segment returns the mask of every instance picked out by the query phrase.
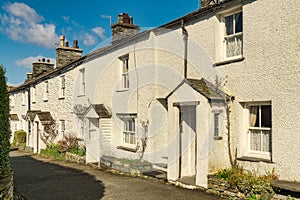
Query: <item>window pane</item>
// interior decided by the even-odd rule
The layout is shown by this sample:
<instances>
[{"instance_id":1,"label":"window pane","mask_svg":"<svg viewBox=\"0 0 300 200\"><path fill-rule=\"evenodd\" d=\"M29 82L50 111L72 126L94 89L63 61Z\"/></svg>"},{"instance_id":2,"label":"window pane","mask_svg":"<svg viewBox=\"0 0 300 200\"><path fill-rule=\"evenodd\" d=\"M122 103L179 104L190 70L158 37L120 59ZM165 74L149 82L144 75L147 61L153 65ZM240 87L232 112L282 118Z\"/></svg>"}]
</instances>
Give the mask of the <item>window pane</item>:
<instances>
[{"instance_id":1,"label":"window pane","mask_svg":"<svg viewBox=\"0 0 300 200\"><path fill-rule=\"evenodd\" d=\"M250 142L251 146L251 150L260 151L261 151L261 131L259 130L251 130L250 132L251 136L251 140Z\"/></svg>"},{"instance_id":2,"label":"window pane","mask_svg":"<svg viewBox=\"0 0 300 200\"><path fill-rule=\"evenodd\" d=\"M226 17L225 18L226 33L228 35L234 34L233 33L233 15L231 15Z\"/></svg>"},{"instance_id":3,"label":"window pane","mask_svg":"<svg viewBox=\"0 0 300 200\"><path fill-rule=\"evenodd\" d=\"M235 33L238 33L243 31L242 16L242 12L238 13L236 13L235 16Z\"/></svg>"},{"instance_id":4,"label":"window pane","mask_svg":"<svg viewBox=\"0 0 300 200\"><path fill-rule=\"evenodd\" d=\"M249 111L250 112L249 125L251 127L259 127L259 106L250 106Z\"/></svg>"},{"instance_id":5,"label":"window pane","mask_svg":"<svg viewBox=\"0 0 300 200\"><path fill-rule=\"evenodd\" d=\"M263 105L265 106L261 106L261 127L266 127L271 128L272 126L271 110L271 106L269 105Z\"/></svg>"},{"instance_id":6,"label":"window pane","mask_svg":"<svg viewBox=\"0 0 300 200\"><path fill-rule=\"evenodd\" d=\"M266 152L270 152L271 150L271 131L265 130L263 131L262 132L263 141L263 145L262 149L263 148L262 150Z\"/></svg>"}]
</instances>

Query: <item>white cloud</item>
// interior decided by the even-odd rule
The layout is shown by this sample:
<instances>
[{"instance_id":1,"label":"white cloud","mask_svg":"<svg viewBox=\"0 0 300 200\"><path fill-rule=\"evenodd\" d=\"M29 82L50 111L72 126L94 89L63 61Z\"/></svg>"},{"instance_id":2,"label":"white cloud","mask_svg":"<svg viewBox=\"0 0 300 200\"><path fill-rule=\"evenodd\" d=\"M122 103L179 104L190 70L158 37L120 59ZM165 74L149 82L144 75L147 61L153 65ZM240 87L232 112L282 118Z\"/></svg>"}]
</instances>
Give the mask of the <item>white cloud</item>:
<instances>
[{"instance_id":1,"label":"white cloud","mask_svg":"<svg viewBox=\"0 0 300 200\"><path fill-rule=\"evenodd\" d=\"M100 38L104 40L106 39L106 36L104 35L105 31L102 27L96 27L91 30Z\"/></svg>"},{"instance_id":2,"label":"white cloud","mask_svg":"<svg viewBox=\"0 0 300 200\"><path fill-rule=\"evenodd\" d=\"M80 35L80 39L84 40L83 41L83 44L87 46L91 46L96 44L97 42L97 38L88 33L85 32Z\"/></svg>"},{"instance_id":3,"label":"white cloud","mask_svg":"<svg viewBox=\"0 0 300 200\"><path fill-rule=\"evenodd\" d=\"M37 55L39 56L32 56L24 58L20 60L18 60L16 61L16 65L22 67L27 68L31 68L33 62L37 62L38 60L42 60L44 57L46 60L50 60L50 62L55 64L56 62L57 61L53 58L46 57L41 55Z\"/></svg>"},{"instance_id":4,"label":"white cloud","mask_svg":"<svg viewBox=\"0 0 300 200\"><path fill-rule=\"evenodd\" d=\"M10 3L2 7L7 13L0 15L1 22L1 26L2 26L1 30L9 36L12 40L19 41L23 43L29 43L36 44L41 46L50 47L55 47L54 43L58 41L58 37L55 32L56 27L54 24L40 23L45 19L36 12L36 11L27 5L23 3L14 3L12 4Z\"/></svg>"}]
</instances>

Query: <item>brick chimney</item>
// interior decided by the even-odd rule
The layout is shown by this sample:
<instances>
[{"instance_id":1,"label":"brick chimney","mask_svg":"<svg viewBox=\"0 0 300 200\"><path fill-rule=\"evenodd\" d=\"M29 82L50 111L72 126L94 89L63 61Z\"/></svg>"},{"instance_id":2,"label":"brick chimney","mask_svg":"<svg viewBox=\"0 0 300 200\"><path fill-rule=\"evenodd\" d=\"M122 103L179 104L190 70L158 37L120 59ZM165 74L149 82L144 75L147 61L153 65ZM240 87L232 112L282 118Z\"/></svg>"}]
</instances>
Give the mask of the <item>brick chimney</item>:
<instances>
[{"instance_id":1,"label":"brick chimney","mask_svg":"<svg viewBox=\"0 0 300 200\"><path fill-rule=\"evenodd\" d=\"M60 36L60 46L56 48L56 67L59 68L65 66L78 59L82 57L82 49L80 49L78 45L78 41L76 40L73 41L73 46L69 47L69 42L65 42L65 38L62 34L62 36Z\"/></svg>"},{"instance_id":2,"label":"brick chimney","mask_svg":"<svg viewBox=\"0 0 300 200\"><path fill-rule=\"evenodd\" d=\"M118 15L118 22L112 25L111 24L112 32L112 40L113 42L120 39L137 34L140 30L140 27L136 25L133 24L133 19L131 16L129 17L128 13L122 13Z\"/></svg>"},{"instance_id":3,"label":"brick chimney","mask_svg":"<svg viewBox=\"0 0 300 200\"><path fill-rule=\"evenodd\" d=\"M28 73L27 76L27 80L30 79L36 78L37 77L54 69L54 63L51 63L50 60L45 61L47 60L44 57L41 61L40 59L36 62L32 63L33 71L33 73L32 74Z\"/></svg>"}]
</instances>

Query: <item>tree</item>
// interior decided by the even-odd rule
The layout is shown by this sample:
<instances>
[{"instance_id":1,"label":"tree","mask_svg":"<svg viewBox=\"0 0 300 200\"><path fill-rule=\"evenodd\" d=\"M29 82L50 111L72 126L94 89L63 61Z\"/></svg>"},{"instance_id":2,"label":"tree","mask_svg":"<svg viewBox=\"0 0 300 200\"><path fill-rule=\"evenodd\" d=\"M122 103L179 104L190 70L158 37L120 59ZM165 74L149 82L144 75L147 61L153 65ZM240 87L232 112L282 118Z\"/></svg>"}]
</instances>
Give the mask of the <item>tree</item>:
<instances>
[{"instance_id":1,"label":"tree","mask_svg":"<svg viewBox=\"0 0 300 200\"><path fill-rule=\"evenodd\" d=\"M10 145L9 140L10 136L9 119L9 99L8 94L4 67L0 64L0 178L3 177L7 176L10 170L9 155L9 151Z\"/></svg>"}]
</instances>

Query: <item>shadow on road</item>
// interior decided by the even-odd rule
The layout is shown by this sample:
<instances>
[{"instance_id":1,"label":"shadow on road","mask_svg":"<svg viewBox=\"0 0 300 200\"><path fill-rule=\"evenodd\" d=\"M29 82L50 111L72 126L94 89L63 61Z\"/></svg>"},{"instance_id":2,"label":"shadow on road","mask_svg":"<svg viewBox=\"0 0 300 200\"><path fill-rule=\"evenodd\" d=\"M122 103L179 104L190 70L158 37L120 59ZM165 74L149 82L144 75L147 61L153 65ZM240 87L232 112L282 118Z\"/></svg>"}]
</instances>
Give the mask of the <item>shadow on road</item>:
<instances>
[{"instance_id":1,"label":"shadow on road","mask_svg":"<svg viewBox=\"0 0 300 200\"><path fill-rule=\"evenodd\" d=\"M97 180L92 176L84 172L79 170L37 160L29 156L12 156L10 159L11 165L14 172L14 179L15 189L17 193L29 200L39 199L48 200L58 199L61 200L83 200L81 199L92 200L100 199L103 197L105 188L102 182Z\"/></svg>"}]
</instances>

